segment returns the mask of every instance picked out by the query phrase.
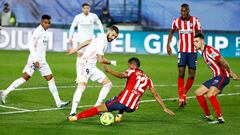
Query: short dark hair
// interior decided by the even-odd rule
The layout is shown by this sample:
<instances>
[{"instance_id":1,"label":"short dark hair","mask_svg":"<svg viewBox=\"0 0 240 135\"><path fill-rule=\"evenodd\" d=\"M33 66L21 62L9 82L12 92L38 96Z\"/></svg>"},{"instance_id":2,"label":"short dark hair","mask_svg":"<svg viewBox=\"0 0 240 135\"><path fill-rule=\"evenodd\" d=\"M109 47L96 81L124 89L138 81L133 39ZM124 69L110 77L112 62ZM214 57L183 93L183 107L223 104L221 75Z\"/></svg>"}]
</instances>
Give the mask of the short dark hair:
<instances>
[{"instance_id":1,"label":"short dark hair","mask_svg":"<svg viewBox=\"0 0 240 135\"><path fill-rule=\"evenodd\" d=\"M185 3L184 2L181 6L181 8L185 7L185 8L189 9L189 5Z\"/></svg>"},{"instance_id":2,"label":"short dark hair","mask_svg":"<svg viewBox=\"0 0 240 135\"><path fill-rule=\"evenodd\" d=\"M87 3L83 3L82 5L82 9L84 6L89 6L89 7L91 6Z\"/></svg>"},{"instance_id":3,"label":"short dark hair","mask_svg":"<svg viewBox=\"0 0 240 135\"><path fill-rule=\"evenodd\" d=\"M51 18L51 16L44 14L46 15L43 15L41 19L44 20L42 19L46 19L50 20Z\"/></svg>"},{"instance_id":4,"label":"short dark hair","mask_svg":"<svg viewBox=\"0 0 240 135\"><path fill-rule=\"evenodd\" d=\"M128 62L128 63L136 65L138 69L140 66L140 60L138 58L134 57L133 57L129 59Z\"/></svg>"},{"instance_id":5,"label":"short dark hair","mask_svg":"<svg viewBox=\"0 0 240 135\"><path fill-rule=\"evenodd\" d=\"M3 3L5 4L3 5L8 7L10 5L7 3Z\"/></svg>"},{"instance_id":6,"label":"short dark hair","mask_svg":"<svg viewBox=\"0 0 240 135\"><path fill-rule=\"evenodd\" d=\"M198 33L193 37L196 38L204 39L204 35L202 33Z\"/></svg>"},{"instance_id":7,"label":"short dark hair","mask_svg":"<svg viewBox=\"0 0 240 135\"><path fill-rule=\"evenodd\" d=\"M117 26L113 25L109 27L110 30L114 30L118 35L119 31L119 30Z\"/></svg>"}]
</instances>

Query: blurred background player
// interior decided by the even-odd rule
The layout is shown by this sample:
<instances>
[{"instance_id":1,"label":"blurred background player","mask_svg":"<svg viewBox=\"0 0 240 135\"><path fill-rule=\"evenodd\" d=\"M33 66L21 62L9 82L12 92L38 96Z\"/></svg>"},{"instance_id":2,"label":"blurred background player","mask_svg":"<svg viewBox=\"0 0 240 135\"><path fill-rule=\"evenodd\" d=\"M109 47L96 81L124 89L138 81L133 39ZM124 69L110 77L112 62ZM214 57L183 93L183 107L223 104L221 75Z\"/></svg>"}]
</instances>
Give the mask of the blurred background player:
<instances>
[{"instance_id":1,"label":"blurred background player","mask_svg":"<svg viewBox=\"0 0 240 135\"><path fill-rule=\"evenodd\" d=\"M69 121L73 121L84 118L93 116L101 112L111 112L116 110L120 110L126 112L134 112L138 107L140 103L140 99L148 87L152 93L159 104L160 104L164 111L170 115L174 115L174 113L166 107L161 98L158 94L153 87L153 84L150 78L147 77L141 69L139 69L140 65L140 60L134 57L128 60L128 69L127 71L122 73L120 72L115 71L108 67L108 66L104 65L104 70L109 73L118 78L126 78L127 80L126 85L124 89L119 95L115 97L110 99L104 103L100 105L81 112L75 116L72 116L68 117Z\"/></svg>"},{"instance_id":2,"label":"blurred background player","mask_svg":"<svg viewBox=\"0 0 240 135\"><path fill-rule=\"evenodd\" d=\"M217 95L222 93L223 88L230 82L230 77L234 80L238 80L238 76L231 70L229 65L227 61L222 57L218 50L208 45L205 45L204 39L204 35L200 33L196 34L194 40L194 44L197 50L199 50L202 52L202 56L205 62L212 71L213 73L213 78L210 79L205 82L195 91L196 97L199 103L205 114L205 118L208 120L213 120L205 98L204 96L206 93L208 97L216 114L217 119L218 120L214 121L208 123L217 124L224 123L224 120L221 111L219 103L216 97Z\"/></svg>"},{"instance_id":3,"label":"blurred background player","mask_svg":"<svg viewBox=\"0 0 240 135\"><path fill-rule=\"evenodd\" d=\"M4 26L15 26L16 24L16 19L15 15L10 8L8 3L5 3L3 7L3 9L1 13L0 14L0 27L1 25Z\"/></svg>"},{"instance_id":4,"label":"blurred background player","mask_svg":"<svg viewBox=\"0 0 240 135\"><path fill-rule=\"evenodd\" d=\"M49 27L51 23L51 17L48 15L43 15L41 19L41 23L34 31L30 41L29 46L30 53L28 59L27 65L25 67L23 71L23 76L14 81L9 87L0 94L1 100L1 101L4 105L6 102L7 95L12 91L24 83L29 80L34 73L35 71L39 71L40 73L48 82L49 89L55 99L56 105L59 108L66 106L69 102L64 102L60 100L59 94L57 88L55 84L54 78L52 74L52 72L47 62L46 61L46 51L48 44L49 39L49 35L47 30Z\"/></svg>"},{"instance_id":5,"label":"blurred background player","mask_svg":"<svg viewBox=\"0 0 240 135\"><path fill-rule=\"evenodd\" d=\"M114 20L113 19L109 13L108 9L106 8L104 8L101 15L99 16L101 17L99 17L102 23L105 27L106 28L114 24Z\"/></svg>"},{"instance_id":6,"label":"blurred background player","mask_svg":"<svg viewBox=\"0 0 240 135\"><path fill-rule=\"evenodd\" d=\"M178 81L178 85L179 103L179 107L184 107L185 104L186 106L186 95L192 85L194 80L196 67L197 59L197 52L195 48L194 49L194 44L193 42L195 34L201 32L201 26L199 21L197 17L192 16L189 14L190 10L188 4L182 4L181 7L181 16L174 20L172 24L172 28L170 30L167 45L167 51L169 55L172 55L172 50L170 46L170 43L172 39L173 35L176 30L178 30ZM184 82L185 70L186 64L188 67L188 78L186 84L184 88Z\"/></svg>"},{"instance_id":7,"label":"blurred background player","mask_svg":"<svg viewBox=\"0 0 240 135\"><path fill-rule=\"evenodd\" d=\"M111 61L105 58L104 55L104 51L106 50L108 42L112 42L113 40L117 38L119 31L117 27L115 26L110 26L108 30L107 34L101 34L92 40L88 40L79 45L76 49L69 50L68 55L75 53L79 50L83 48L84 48L84 51L82 52L82 56L78 58L79 66L78 64L77 73L77 78L76 82L78 86L74 94L72 104L72 110L71 108L70 116L72 116L76 115L76 110L81 98L82 94L86 88L89 77L92 81L97 81L97 82L102 84L103 86L100 92L97 100L95 104L95 106L97 106L101 104L106 97L110 90L112 86L112 83L106 75L100 70L96 67L96 63L97 61L102 64L111 64L115 66L116 66L116 61Z\"/></svg>"}]
</instances>

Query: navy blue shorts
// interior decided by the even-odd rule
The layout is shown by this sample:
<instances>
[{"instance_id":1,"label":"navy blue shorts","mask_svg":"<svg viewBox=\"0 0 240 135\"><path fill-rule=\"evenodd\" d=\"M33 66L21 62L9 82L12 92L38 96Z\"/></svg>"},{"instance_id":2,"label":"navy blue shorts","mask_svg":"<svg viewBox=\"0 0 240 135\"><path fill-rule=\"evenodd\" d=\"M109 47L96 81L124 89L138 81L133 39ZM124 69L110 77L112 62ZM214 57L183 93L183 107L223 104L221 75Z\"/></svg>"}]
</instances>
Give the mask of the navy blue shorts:
<instances>
[{"instance_id":1,"label":"navy blue shorts","mask_svg":"<svg viewBox=\"0 0 240 135\"><path fill-rule=\"evenodd\" d=\"M120 103L119 102L117 97L113 97L115 98L112 98L106 101L105 103L109 112L116 111L114 110L119 110L127 112L132 112L136 110L131 109L128 107L127 107L124 105Z\"/></svg>"},{"instance_id":2,"label":"navy blue shorts","mask_svg":"<svg viewBox=\"0 0 240 135\"><path fill-rule=\"evenodd\" d=\"M217 88L222 91L225 86L230 82L230 78L228 77L217 76L215 77L210 79L203 83L203 85L207 87L208 89L212 86L216 87Z\"/></svg>"},{"instance_id":3,"label":"navy blue shorts","mask_svg":"<svg viewBox=\"0 0 240 135\"><path fill-rule=\"evenodd\" d=\"M185 67L187 64L188 68L196 70L194 69L196 69L197 59L197 53L191 53L179 52L178 55L178 67Z\"/></svg>"}]
</instances>

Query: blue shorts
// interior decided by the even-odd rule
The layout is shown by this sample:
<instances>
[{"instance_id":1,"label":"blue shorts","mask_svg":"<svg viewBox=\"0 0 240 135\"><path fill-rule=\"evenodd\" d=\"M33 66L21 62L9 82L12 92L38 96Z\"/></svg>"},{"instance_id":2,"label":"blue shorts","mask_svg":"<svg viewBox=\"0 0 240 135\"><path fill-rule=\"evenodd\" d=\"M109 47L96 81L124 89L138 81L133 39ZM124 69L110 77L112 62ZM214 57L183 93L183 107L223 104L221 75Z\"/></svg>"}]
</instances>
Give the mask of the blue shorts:
<instances>
[{"instance_id":1,"label":"blue shorts","mask_svg":"<svg viewBox=\"0 0 240 135\"><path fill-rule=\"evenodd\" d=\"M117 97L113 97L115 98L112 98L106 101L105 103L109 112L116 111L114 110L119 110L127 112L133 112L136 110L131 109L128 107L127 107L124 105L120 103L119 102Z\"/></svg>"},{"instance_id":2,"label":"blue shorts","mask_svg":"<svg viewBox=\"0 0 240 135\"><path fill-rule=\"evenodd\" d=\"M187 64L188 68L196 70L194 69L196 69L197 57L197 53L191 53L179 52L178 55L178 67L185 67Z\"/></svg>"},{"instance_id":3,"label":"blue shorts","mask_svg":"<svg viewBox=\"0 0 240 135\"><path fill-rule=\"evenodd\" d=\"M228 77L217 76L215 77L210 79L203 83L203 85L207 87L208 89L212 86L216 87L217 88L222 91L225 86L230 82L230 78Z\"/></svg>"}]
</instances>

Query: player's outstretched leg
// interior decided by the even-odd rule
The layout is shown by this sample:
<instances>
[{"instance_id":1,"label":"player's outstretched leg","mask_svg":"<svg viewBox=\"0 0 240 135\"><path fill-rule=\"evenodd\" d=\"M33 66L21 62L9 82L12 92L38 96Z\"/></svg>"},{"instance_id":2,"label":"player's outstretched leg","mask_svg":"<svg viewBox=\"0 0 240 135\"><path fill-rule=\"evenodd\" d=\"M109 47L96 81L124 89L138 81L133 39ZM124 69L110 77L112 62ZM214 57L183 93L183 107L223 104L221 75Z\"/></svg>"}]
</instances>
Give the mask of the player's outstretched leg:
<instances>
[{"instance_id":1,"label":"player's outstretched leg","mask_svg":"<svg viewBox=\"0 0 240 135\"><path fill-rule=\"evenodd\" d=\"M120 123L124 112L124 110L119 110L118 114L115 116L115 121L116 123Z\"/></svg>"},{"instance_id":2,"label":"player's outstretched leg","mask_svg":"<svg viewBox=\"0 0 240 135\"><path fill-rule=\"evenodd\" d=\"M80 101L82 95L85 90L86 86L85 85L80 83L81 84L78 84L77 88L74 94L72 102L72 106L70 114L70 116L74 116L76 113L77 108Z\"/></svg>"},{"instance_id":3,"label":"player's outstretched leg","mask_svg":"<svg viewBox=\"0 0 240 135\"><path fill-rule=\"evenodd\" d=\"M99 105L99 106L88 109L81 112L75 116L70 116L69 115L68 120L72 122L73 121L74 121L84 118L91 117L96 115L100 112L107 112L108 110L104 102L103 104Z\"/></svg>"},{"instance_id":4,"label":"player's outstretched leg","mask_svg":"<svg viewBox=\"0 0 240 135\"><path fill-rule=\"evenodd\" d=\"M112 87L112 83L106 76L105 79L104 78L102 85L103 83L103 86L100 92L97 100L94 106L98 106L98 105L102 104L103 101L107 96L109 92Z\"/></svg>"},{"instance_id":5,"label":"player's outstretched leg","mask_svg":"<svg viewBox=\"0 0 240 135\"><path fill-rule=\"evenodd\" d=\"M48 85L49 89L53 96L57 107L60 108L67 106L70 102L68 101L64 102L66 101L61 101L60 97L59 96L58 90L56 86L55 81L52 75L48 75L50 76L44 76L47 81L48 81Z\"/></svg>"},{"instance_id":6,"label":"player's outstretched leg","mask_svg":"<svg viewBox=\"0 0 240 135\"><path fill-rule=\"evenodd\" d=\"M27 81L22 77L21 77L17 79L7 88L7 89L2 92L0 96L2 104L6 104L6 100L7 96L10 92L14 90L21 85Z\"/></svg>"}]
</instances>

